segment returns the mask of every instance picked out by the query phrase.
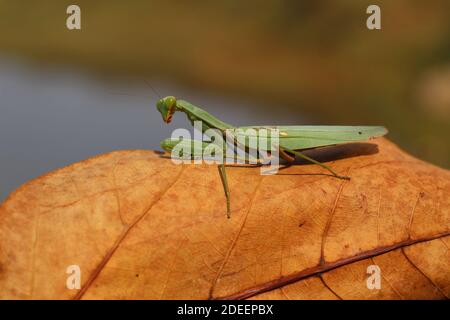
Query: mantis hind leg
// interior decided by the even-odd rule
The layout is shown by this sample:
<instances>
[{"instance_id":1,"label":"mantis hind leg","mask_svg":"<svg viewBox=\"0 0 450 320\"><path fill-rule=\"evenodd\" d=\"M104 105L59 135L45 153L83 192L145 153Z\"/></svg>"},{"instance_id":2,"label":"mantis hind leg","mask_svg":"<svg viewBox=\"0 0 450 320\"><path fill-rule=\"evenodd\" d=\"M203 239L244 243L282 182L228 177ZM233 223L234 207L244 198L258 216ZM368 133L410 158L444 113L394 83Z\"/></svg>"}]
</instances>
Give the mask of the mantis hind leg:
<instances>
[{"instance_id":1,"label":"mantis hind leg","mask_svg":"<svg viewBox=\"0 0 450 320\"><path fill-rule=\"evenodd\" d=\"M291 150L286 148L282 148L284 149L283 152L280 148L280 155L281 155L287 151L288 152L293 154L310 162L318 165L322 167L332 173L333 176L340 179L350 180L350 177L340 175L337 173L330 167L314 159L313 159L298 151Z\"/></svg>"},{"instance_id":2,"label":"mantis hind leg","mask_svg":"<svg viewBox=\"0 0 450 320\"><path fill-rule=\"evenodd\" d=\"M230 193L228 185L227 177L224 160L218 167L219 172L223 186L226 198L227 212L227 217L229 218L231 217L230 202Z\"/></svg>"},{"instance_id":3,"label":"mantis hind leg","mask_svg":"<svg viewBox=\"0 0 450 320\"><path fill-rule=\"evenodd\" d=\"M291 163L295 161L295 156L293 156L289 155L286 151L280 148L279 151L281 159L282 158L288 162Z\"/></svg>"}]
</instances>

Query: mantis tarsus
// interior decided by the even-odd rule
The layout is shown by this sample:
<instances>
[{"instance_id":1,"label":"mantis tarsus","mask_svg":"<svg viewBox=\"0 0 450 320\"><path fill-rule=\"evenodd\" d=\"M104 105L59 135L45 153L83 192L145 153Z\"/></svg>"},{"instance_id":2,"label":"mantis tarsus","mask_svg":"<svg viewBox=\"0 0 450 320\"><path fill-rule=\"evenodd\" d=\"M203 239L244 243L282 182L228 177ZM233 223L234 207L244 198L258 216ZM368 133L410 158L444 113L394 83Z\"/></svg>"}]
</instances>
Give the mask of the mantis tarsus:
<instances>
[{"instance_id":1,"label":"mantis tarsus","mask_svg":"<svg viewBox=\"0 0 450 320\"><path fill-rule=\"evenodd\" d=\"M387 128L380 126L276 126L266 127L262 126L240 127L235 127L220 120L210 114L204 110L186 101L178 100L172 96L168 96L157 101L157 109L160 112L165 123L170 123L175 112L179 111L185 113L192 124L196 121L202 121L202 131L204 132L209 129L216 129L220 131L225 138L226 131L231 130L246 129L253 128L257 130L265 128L276 128L280 132L279 139L279 157L289 162L293 162L297 156L322 167L327 170L335 177L341 179L351 179L348 177L339 175L330 167L309 157L300 151L301 150L340 144L352 142L363 141L382 136L387 133ZM230 193L227 180L225 165L225 160L218 167L224 189L227 202L227 215L230 219ZM161 142L162 148L167 151L171 151L180 141L175 139L166 139ZM185 143L192 143L192 141L185 141Z\"/></svg>"}]
</instances>

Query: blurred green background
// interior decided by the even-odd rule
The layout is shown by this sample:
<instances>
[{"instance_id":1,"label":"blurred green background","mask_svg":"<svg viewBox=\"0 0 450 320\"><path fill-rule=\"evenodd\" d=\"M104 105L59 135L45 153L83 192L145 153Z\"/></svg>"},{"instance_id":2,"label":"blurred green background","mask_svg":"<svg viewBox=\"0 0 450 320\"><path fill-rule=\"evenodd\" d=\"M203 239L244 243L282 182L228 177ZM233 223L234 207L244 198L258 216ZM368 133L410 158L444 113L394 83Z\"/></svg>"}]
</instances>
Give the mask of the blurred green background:
<instances>
[{"instance_id":1,"label":"blurred green background","mask_svg":"<svg viewBox=\"0 0 450 320\"><path fill-rule=\"evenodd\" d=\"M380 124L390 128L389 138L416 156L444 167L450 168L450 28L450 0L429 0L364 1L344 0L300 1L290 0L166 1L75 1L81 8L82 30L70 31L65 26L67 6L74 1L42 1L30 3L9 0L0 2L0 54L22 57L39 65L70 65L105 78L124 79L128 77L156 78L197 90L251 100L262 107L251 112L266 113L276 122L277 114L300 119L307 114L308 124ZM366 26L366 9L371 3L381 6L381 30L368 30ZM242 110L228 106L237 119Z\"/></svg>"}]
</instances>

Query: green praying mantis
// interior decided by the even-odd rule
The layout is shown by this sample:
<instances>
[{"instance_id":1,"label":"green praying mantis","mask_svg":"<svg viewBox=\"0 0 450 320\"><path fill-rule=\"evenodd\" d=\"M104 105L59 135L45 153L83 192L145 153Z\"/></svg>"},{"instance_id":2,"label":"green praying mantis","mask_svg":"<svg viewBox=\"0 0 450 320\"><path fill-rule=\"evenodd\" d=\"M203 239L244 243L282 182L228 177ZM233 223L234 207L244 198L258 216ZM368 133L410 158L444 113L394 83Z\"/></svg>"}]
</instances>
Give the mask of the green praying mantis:
<instances>
[{"instance_id":1,"label":"green praying mantis","mask_svg":"<svg viewBox=\"0 0 450 320\"><path fill-rule=\"evenodd\" d=\"M302 150L367 140L383 136L388 132L386 128L381 126L265 126L235 127L222 121L200 108L184 100L179 100L172 96L168 96L159 100L156 105L158 110L161 114L163 120L166 124L170 123L175 112L184 112L193 126L195 121L201 121L201 132L207 134L209 129L214 129L220 133L224 139L231 137L234 141L239 140L238 147L247 154L255 145L250 145L247 139L237 139L243 135L248 139L250 135L257 136L262 129L277 130L277 137L276 154L279 158L291 163L298 157L320 166L330 172L332 176L341 179L350 179L349 177L340 175L327 165L315 160L301 152ZM161 146L165 151L170 152L177 146L181 144L186 144L193 147L194 153L183 156L191 157L207 148L207 143L196 143L192 140L186 139L182 140L170 138L161 141ZM227 217L231 218L230 199L230 193L225 166L226 153L224 149L221 154L222 160L218 167L226 198L227 210ZM257 161L264 160L257 157ZM234 158L240 158L236 154ZM269 156L273 155L269 152Z\"/></svg>"}]
</instances>

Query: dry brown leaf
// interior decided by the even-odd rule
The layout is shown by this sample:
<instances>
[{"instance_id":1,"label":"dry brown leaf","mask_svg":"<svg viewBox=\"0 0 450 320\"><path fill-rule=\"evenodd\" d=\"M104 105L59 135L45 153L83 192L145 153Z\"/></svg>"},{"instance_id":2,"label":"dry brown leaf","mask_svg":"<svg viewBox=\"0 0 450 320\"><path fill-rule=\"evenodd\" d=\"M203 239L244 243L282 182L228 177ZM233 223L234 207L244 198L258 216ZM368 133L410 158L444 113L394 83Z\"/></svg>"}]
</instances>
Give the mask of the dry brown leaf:
<instances>
[{"instance_id":1,"label":"dry brown leaf","mask_svg":"<svg viewBox=\"0 0 450 320\"><path fill-rule=\"evenodd\" d=\"M450 172L410 157L384 138L369 143L352 144L313 151L320 160L340 159L331 163L335 169L352 177L349 182L316 173L326 173L320 167L311 165L295 165L280 171L278 175L262 176L259 168L227 168L232 198L232 218L227 220L224 195L217 167L204 165L174 165L170 160L152 151L117 151L77 163L28 182L13 193L0 207L0 297L22 299L54 298L183 299L230 298L344 298L448 298L450 294ZM382 270L382 289L373 291L366 288L366 267L370 264L377 264ZM66 289L66 270L69 265L80 265L82 290Z\"/></svg>"},{"instance_id":2,"label":"dry brown leaf","mask_svg":"<svg viewBox=\"0 0 450 320\"><path fill-rule=\"evenodd\" d=\"M450 267L450 236L449 236L401 248L376 256L357 261L332 270L314 275L270 291L255 295L250 299L274 299L278 300L293 299L308 299L312 300L325 299L448 299L450 291L449 271ZM380 289L368 290L367 283L368 278L367 267L377 265L381 271L381 278Z\"/></svg>"}]
</instances>

